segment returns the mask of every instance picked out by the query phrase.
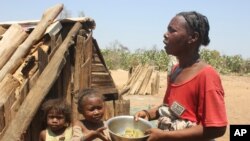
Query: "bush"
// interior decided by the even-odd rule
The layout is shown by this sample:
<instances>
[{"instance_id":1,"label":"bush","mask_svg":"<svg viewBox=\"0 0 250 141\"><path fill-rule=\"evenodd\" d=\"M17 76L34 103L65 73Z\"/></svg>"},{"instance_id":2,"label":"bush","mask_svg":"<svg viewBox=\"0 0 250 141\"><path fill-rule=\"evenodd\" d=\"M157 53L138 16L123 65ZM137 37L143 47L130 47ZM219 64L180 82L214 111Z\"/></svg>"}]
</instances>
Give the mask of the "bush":
<instances>
[{"instance_id":1,"label":"bush","mask_svg":"<svg viewBox=\"0 0 250 141\"><path fill-rule=\"evenodd\" d=\"M133 67L142 64L142 65L147 64L155 66L161 71L166 71L169 60L169 56L165 53L165 50L158 50L155 45L154 47L153 45L152 49L147 50L139 49L132 53L128 50L129 49L117 41L113 42L108 48L104 49L101 50L106 63L109 69L120 69L129 70L130 67ZM250 60L244 60L241 55L229 56L223 55L221 56L219 52L215 50L202 49L200 52L201 58L206 62L214 67L221 73L225 74L230 73L234 73L245 74L250 73Z\"/></svg>"},{"instance_id":2,"label":"bush","mask_svg":"<svg viewBox=\"0 0 250 141\"><path fill-rule=\"evenodd\" d=\"M123 69L127 70L131 67L134 67L140 64L149 64L157 67L159 71L160 70L164 70L164 72L167 68L168 60L168 55L166 54L164 50L157 50L156 47L153 47L153 48L149 50L145 50L139 49L132 53L129 50L119 43L112 44L112 47L104 49L101 50L102 53L106 63L109 69Z\"/></svg>"}]
</instances>

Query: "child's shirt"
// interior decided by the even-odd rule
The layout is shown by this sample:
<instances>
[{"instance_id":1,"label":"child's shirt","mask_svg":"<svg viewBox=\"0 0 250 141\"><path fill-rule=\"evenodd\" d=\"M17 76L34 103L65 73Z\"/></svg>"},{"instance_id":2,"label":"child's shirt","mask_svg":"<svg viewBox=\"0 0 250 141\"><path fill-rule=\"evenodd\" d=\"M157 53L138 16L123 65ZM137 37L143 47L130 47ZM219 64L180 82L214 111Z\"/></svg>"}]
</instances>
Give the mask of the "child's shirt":
<instances>
[{"instance_id":1,"label":"child's shirt","mask_svg":"<svg viewBox=\"0 0 250 141\"><path fill-rule=\"evenodd\" d=\"M70 141L70 140L72 137L72 128L71 126L67 128L66 128L63 134L59 135L55 135L50 129L51 128L46 129L46 141Z\"/></svg>"}]
</instances>

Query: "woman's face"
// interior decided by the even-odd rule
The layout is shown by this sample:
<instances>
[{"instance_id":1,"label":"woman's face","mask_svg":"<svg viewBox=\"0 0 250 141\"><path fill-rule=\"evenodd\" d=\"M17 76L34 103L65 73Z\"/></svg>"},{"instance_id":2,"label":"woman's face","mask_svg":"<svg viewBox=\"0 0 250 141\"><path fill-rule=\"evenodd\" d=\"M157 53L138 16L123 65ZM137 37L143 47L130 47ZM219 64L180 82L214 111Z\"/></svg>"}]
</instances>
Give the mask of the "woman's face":
<instances>
[{"instance_id":1,"label":"woman's face","mask_svg":"<svg viewBox=\"0 0 250 141\"><path fill-rule=\"evenodd\" d=\"M179 56L184 53L184 55L187 49L188 49L187 44L188 46L189 35L187 29L187 24L185 18L181 16L175 16L170 22L168 26L168 30L164 35L164 39L163 41L165 45L165 51L169 54L176 56Z\"/></svg>"},{"instance_id":2,"label":"woman's face","mask_svg":"<svg viewBox=\"0 0 250 141\"><path fill-rule=\"evenodd\" d=\"M63 113L57 111L53 109L49 111L47 115L47 124L50 129L54 132L55 132L59 131L65 127L65 115L64 117Z\"/></svg>"},{"instance_id":3,"label":"woman's face","mask_svg":"<svg viewBox=\"0 0 250 141\"><path fill-rule=\"evenodd\" d=\"M99 122L101 122L104 114L104 103L102 99L98 97L91 97L87 98L84 102L83 107L83 114L86 120L96 123Z\"/></svg>"}]
</instances>

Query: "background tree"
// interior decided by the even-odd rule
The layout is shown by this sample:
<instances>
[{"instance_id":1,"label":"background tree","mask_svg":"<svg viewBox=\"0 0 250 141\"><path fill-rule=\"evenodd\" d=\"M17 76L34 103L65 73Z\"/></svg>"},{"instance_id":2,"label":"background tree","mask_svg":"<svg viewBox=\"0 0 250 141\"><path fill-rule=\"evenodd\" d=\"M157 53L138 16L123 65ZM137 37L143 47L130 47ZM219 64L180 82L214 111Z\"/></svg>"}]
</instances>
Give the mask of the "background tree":
<instances>
[{"instance_id":1,"label":"background tree","mask_svg":"<svg viewBox=\"0 0 250 141\"><path fill-rule=\"evenodd\" d=\"M123 44L116 40L115 41L110 43L106 48L101 50L104 57L106 63L109 69L120 69L129 70L130 67L133 67L142 64L142 65L147 64L155 66L155 68L161 71L165 71L167 70L167 66L170 57L167 55L164 49L159 50L156 45L153 45L151 49L138 49L131 53L127 46L123 45ZM246 74L250 75L250 59L243 59L241 55L228 56L226 55L221 55L218 51L214 50L205 49L201 49L200 54L202 59L209 64L216 68L218 72L225 74L234 73L241 74L239 75Z\"/></svg>"}]
</instances>

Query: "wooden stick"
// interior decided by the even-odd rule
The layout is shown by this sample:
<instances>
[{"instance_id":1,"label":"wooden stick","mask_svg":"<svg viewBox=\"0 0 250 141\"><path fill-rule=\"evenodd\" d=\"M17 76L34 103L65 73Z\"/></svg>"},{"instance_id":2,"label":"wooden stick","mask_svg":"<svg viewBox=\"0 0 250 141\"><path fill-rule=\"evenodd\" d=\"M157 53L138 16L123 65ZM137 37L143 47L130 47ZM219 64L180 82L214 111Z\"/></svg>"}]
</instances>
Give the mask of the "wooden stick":
<instances>
[{"instance_id":1,"label":"wooden stick","mask_svg":"<svg viewBox=\"0 0 250 141\"><path fill-rule=\"evenodd\" d=\"M15 91L18 86L20 86L20 84L17 79L16 79L11 75L9 74L8 73L0 84L0 132L3 132L3 129L10 123L7 123L11 120L9 119L10 115L10 112L8 112L11 106L12 103L13 105L13 102L15 95ZM10 102L11 100L12 102Z\"/></svg>"},{"instance_id":2,"label":"wooden stick","mask_svg":"<svg viewBox=\"0 0 250 141\"><path fill-rule=\"evenodd\" d=\"M134 84L131 86L133 86L129 92L129 93L133 95L136 94L137 94L138 91L141 86L142 83L145 77L147 70L147 66L146 68L142 68L142 70L138 77L138 78Z\"/></svg>"},{"instance_id":3,"label":"wooden stick","mask_svg":"<svg viewBox=\"0 0 250 141\"><path fill-rule=\"evenodd\" d=\"M153 96L154 94L158 94L159 90L159 85L160 81L159 83L160 80L159 71L154 72L156 73L155 76L156 74L155 78L154 85L155 88L153 89L155 90L153 94L152 92Z\"/></svg>"},{"instance_id":4,"label":"wooden stick","mask_svg":"<svg viewBox=\"0 0 250 141\"><path fill-rule=\"evenodd\" d=\"M3 67L10 58L11 56L15 51L20 44L26 39L28 35L23 29L21 26L17 24L12 24L9 29L5 32L3 37L1 41L0 42L0 70Z\"/></svg>"},{"instance_id":5,"label":"wooden stick","mask_svg":"<svg viewBox=\"0 0 250 141\"><path fill-rule=\"evenodd\" d=\"M84 61L84 57L82 52L84 43L84 37L78 34L75 49L75 59L73 77L74 75L74 82L73 95L71 104L72 114L72 121L78 120L79 118L80 117L77 109L78 93L80 90L80 79L83 79L79 77L81 73L81 66ZM87 75L85 75L81 77L87 77Z\"/></svg>"},{"instance_id":6,"label":"wooden stick","mask_svg":"<svg viewBox=\"0 0 250 141\"><path fill-rule=\"evenodd\" d=\"M148 86L148 84L149 82L152 77L153 69L154 71L153 67L149 67L143 81L138 93L139 95L143 95L145 90Z\"/></svg>"}]
</instances>

